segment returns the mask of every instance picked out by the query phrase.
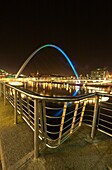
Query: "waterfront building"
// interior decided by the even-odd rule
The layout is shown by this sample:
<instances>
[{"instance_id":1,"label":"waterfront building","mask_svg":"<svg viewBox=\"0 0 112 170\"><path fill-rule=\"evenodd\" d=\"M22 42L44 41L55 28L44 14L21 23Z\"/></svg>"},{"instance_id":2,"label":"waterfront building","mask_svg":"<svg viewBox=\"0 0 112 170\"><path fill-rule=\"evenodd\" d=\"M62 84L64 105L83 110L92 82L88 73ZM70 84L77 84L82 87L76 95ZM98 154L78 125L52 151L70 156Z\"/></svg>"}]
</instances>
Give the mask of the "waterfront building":
<instances>
[{"instance_id":1,"label":"waterfront building","mask_svg":"<svg viewBox=\"0 0 112 170\"><path fill-rule=\"evenodd\" d=\"M98 68L95 70L91 71L91 79L95 80L108 79L109 77L109 70L108 72L107 68Z\"/></svg>"}]
</instances>

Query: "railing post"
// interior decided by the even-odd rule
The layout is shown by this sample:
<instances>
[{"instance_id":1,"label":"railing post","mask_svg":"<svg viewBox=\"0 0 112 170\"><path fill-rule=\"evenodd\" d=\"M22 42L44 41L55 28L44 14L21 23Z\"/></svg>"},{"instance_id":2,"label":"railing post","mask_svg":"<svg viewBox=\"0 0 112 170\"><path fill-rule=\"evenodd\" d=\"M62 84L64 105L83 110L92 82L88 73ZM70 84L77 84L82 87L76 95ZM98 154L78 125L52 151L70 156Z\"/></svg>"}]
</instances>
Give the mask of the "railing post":
<instances>
[{"instance_id":1,"label":"railing post","mask_svg":"<svg viewBox=\"0 0 112 170\"><path fill-rule=\"evenodd\" d=\"M23 114L22 102L21 97L21 93L19 91L18 96L20 108L20 113L21 119ZM29 109L29 108L28 107L28 109Z\"/></svg>"},{"instance_id":2,"label":"railing post","mask_svg":"<svg viewBox=\"0 0 112 170\"><path fill-rule=\"evenodd\" d=\"M46 104L44 100L42 102L42 106L43 112L42 110L43 114L43 125L44 137L44 141L46 145L47 139L47 131L46 118L46 107L45 109L46 105Z\"/></svg>"},{"instance_id":3,"label":"railing post","mask_svg":"<svg viewBox=\"0 0 112 170\"><path fill-rule=\"evenodd\" d=\"M40 122L39 130L41 130L41 136L40 136L43 140L44 136L44 126L43 122L44 122L43 114L42 110L43 112L42 107L42 103L39 103L39 116L40 120L39 124ZM39 135L40 135L40 134L39 133Z\"/></svg>"},{"instance_id":4,"label":"railing post","mask_svg":"<svg viewBox=\"0 0 112 170\"><path fill-rule=\"evenodd\" d=\"M6 103L6 88L5 83L4 81L3 88L4 100L4 106Z\"/></svg>"},{"instance_id":5,"label":"railing post","mask_svg":"<svg viewBox=\"0 0 112 170\"><path fill-rule=\"evenodd\" d=\"M74 115L72 121L71 129L70 130L70 134L72 134L74 129L76 117L77 115L79 105L79 101L78 101L75 106Z\"/></svg>"},{"instance_id":6,"label":"railing post","mask_svg":"<svg viewBox=\"0 0 112 170\"><path fill-rule=\"evenodd\" d=\"M14 124L17 124L17 91L15 89L14 94Z\"/></svg>"},{"instance_id":7,"label":"railing post","mask_svg":"<svg viewBox=\"0 0 112 170\"><path fill-rule=\"evenodd\" d=\"M60 127L59 135L58 144L60 144L62 135L63 128L65 119L66 112L67 106L67 102L64 102L64 104L62 116Z\"/></svg>"},{"instance_id":8,"label":"railing post","mask_svg":"<svg viewBox=\"0 0 112 170\"><path fill-rule=\"evenodd\" d=\"M82 124L83 118L86 106L87 102L87 98L84 102L81 114L79 124L79 128Z\"/></svg>"},{"instance_id":9,"label":"railing post","mask_svg":"<svg viewBox=\"0 0 112 170\"><path fill-rule=\"evenodd\" d=\"M28 116L29 122L31 125L31 123L30 110L29 99L27 95L26 97L27 104L28 112Z\"/></svg>"},{"instance_id":10,"label":"railing post","mask_svg":"<svg viewBox=\"0 0 112 170\"><path fill-rule=\"evenodd\" d=\"M34 101L34 159L37 159L39 155L39 116L38 112L39 108L38 109L39 105L39 102L36 98Z\"/></svg>"},{"instance_id":11,"label":"railing post","mask_svg":"<svg viewBox=\"0 0 112 170\"><path fill-rule=\"evenodd\" d=\"M96 126L97 119L98 111L99 100L99 96L96 96L95 104L94 108L94 112L92 124L91 137L93 139L95 134Z\"/></svg>"}]
</instances>

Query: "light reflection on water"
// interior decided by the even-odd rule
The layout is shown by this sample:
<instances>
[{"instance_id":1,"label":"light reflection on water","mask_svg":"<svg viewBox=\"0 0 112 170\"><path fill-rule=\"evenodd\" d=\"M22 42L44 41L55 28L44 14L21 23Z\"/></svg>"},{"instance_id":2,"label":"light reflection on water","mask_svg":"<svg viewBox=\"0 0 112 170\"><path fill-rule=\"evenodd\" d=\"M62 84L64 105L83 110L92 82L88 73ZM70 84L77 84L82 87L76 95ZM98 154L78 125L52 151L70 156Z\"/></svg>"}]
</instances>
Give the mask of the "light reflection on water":
<instances>
[{"instance_id":1,"label":"light reflection on water","mask_svg":"<svg viewBox=\"0 0 112 170\"><path fill-rule=\"evenodd\" d=\"M60 84L44 83L36 83L36 85L32 87L31 86L26 88L27 89L41 95L52 96L72 96L74 92L78 89L79 89L78 93L77 94L77 95L90 93L99 92L103 92L105 93L110 92L110 88L109 90L108 87L95 87L85 86L81 86L80 89L79 88L79 86L72 85L66 84Z\"/></svg>"}]
</instances>

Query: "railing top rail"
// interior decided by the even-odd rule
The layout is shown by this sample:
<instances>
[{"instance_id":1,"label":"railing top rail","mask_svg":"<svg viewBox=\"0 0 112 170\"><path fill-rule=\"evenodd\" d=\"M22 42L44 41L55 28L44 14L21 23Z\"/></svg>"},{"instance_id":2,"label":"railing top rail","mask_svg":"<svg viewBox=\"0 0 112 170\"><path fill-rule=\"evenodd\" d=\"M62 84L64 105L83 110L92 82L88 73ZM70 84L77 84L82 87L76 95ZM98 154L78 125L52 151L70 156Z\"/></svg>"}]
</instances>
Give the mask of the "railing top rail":
<instances>
[{"instance_id":1,"label":"railing top rail","mask_svg":"<svg viewBox=\"0 0 112 170\"><path fill-rule=\"evenodd\" d=\"M65 102L73 101L73 102L78 100L82 100L86 98L90 98L95 96L95 93L83 94L84 95L73 96L65 97L51 96L47 96L36 94L38 93L31 92L25 89L21 89L20 87L15 87L17 86L10 85L6 83L5 85L10 88L14 88L12 89L19 91L17 92L23 93L23 94L35 99L42 100L56 101ZM3 84L5 83L0 82Z\"/></svg>"},{"instance_id":2,"label":"railing top rail","mask_svg":"<svg viewBox=\"0 0 112 170\"><path fill-rule=\"evenodd\" d=\"M99 92L96 92L96 95L106 97L112 97L112 94Z\"/></svg>"}]
</instances>

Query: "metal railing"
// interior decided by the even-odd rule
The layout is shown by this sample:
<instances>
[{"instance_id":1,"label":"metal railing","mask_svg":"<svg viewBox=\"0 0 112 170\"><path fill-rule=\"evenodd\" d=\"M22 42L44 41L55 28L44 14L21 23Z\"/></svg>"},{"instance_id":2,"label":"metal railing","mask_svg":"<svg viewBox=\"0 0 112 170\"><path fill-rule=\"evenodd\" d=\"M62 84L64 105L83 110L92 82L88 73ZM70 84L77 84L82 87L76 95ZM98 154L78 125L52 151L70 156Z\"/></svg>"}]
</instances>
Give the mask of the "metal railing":
<instances>
[{"instance_id":1,"label":"metal railing","mask_svg":"<svg viewBox=\"0 0 112 170\"><path fill-rule=\"evenodd\" d=\"M97 95L101 97L102 96L103 98L107 98L107 100L99 103L99 109L97 121L97 129L102 132L112 137L112 95L106 94L97 93Z\"/></svg>"},{"instance_id":2,"label":"metal railing","mask_svg":"<svg viewBox=\"0 0 112 170\"><path fill-rule=\"evenodd\" d=\"M99 93L89 94L81 96L71 97L51 97L38 95L32 92L19 88L10 85L2 82L0 84L0 97L3 93L4 99L4 105L6 102L6 98L14 108L14 123L18 123L18 116L20 115L29 126L34 132L34 158L36 159L39 155L40 149L39 151L40 140L44 142L45 145L51 148L57 147L61 144L72 134L84 123L91 126L91 132L90 136L93 140L95 133L96 129L101 131L106 134L112 137L112 95L108 94ZM102 100L105 96L109 99L105 102Z\"/></svg>"}]
</instances>

